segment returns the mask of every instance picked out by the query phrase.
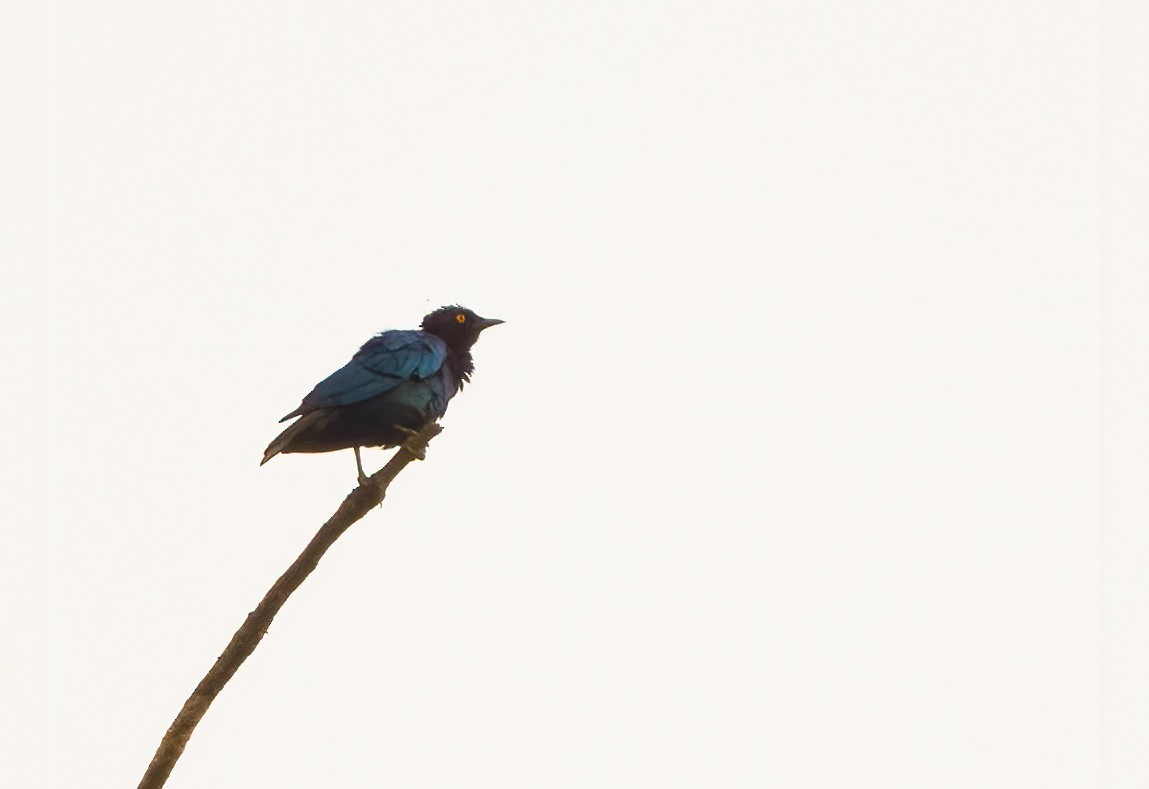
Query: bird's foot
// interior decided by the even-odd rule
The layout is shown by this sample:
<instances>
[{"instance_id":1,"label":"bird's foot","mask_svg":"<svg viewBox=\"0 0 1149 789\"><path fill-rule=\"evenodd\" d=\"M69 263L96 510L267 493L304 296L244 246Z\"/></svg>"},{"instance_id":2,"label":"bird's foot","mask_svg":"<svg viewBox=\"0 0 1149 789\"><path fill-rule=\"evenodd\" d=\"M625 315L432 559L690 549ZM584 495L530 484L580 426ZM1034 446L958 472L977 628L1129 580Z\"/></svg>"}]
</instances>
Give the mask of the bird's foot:
<instances>
[{"instance_id":1,"label":"bird's foot","mask_svg":"<svg viewBox=\"0 0 1149 789\"><path fill-rule=\"evenodd\" d=\"M418 435L413 435L406 440L401 446L402 449L407 451L420 461L426 460L426 448L427 444L426 440L420 439Z\"/></svg>"},{"instance_id":2,"label":"bird's foot","mask_svg":"<svg viewBox=\"0 0 1149 789\"><path fill-rule=\"evenodd\" d=\"M410 453L418 460L425 460L428 442L443 429L435 422L430 422L418 431L403 427L396 426L395 428L409 437L400 445L402 449Z\"/></svg>"}]
</instances>

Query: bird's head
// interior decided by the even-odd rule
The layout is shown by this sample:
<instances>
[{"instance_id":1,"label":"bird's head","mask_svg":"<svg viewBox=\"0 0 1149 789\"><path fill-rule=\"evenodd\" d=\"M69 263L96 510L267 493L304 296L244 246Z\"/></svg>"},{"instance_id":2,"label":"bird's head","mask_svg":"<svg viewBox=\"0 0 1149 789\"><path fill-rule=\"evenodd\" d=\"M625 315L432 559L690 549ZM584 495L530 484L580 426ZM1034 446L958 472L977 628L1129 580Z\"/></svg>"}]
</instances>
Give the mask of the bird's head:
<instances>
[{"instance_id":1,"label":"bird's head","mask_svg":"<svg viewBox=\"0 0 1149 789\"><path fill-rule=\"evenodd\" d=\"M447 305L427 314L420 325L422 330L442 338L449 346L462 350L468 349L476 342L482 330L505 322L501 320L484 318L469 309L456 305Z\"/></svg>"}]
</instances>

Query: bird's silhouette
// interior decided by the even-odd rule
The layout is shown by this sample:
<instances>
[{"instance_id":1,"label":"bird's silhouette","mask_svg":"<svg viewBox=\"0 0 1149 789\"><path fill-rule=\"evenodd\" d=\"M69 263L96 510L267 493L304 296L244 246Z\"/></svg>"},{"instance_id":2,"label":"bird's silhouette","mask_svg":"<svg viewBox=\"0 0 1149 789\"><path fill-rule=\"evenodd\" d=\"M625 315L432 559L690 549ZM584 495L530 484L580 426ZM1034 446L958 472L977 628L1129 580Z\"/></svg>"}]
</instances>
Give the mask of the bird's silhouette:
<instances>
[{"instance_id":1,"label":"bird's silhouette","mask_svg":"<svg viewBox=\"0 0 1149 789\"><path fill-rule=\"evenodd\" d=\"M443 306L424 317L419 330L386 330L367 341L347 364L320 382L284 420L300 417L268 444L261 465L278 454L326 452L349 448L354 450L360 483L366 479L358 448L398 446L428 422L443 417L450 400L470 378L474 368L471 349L482 331L504 321L484 318L459 305Z\"/></svg>"}]
</instances>

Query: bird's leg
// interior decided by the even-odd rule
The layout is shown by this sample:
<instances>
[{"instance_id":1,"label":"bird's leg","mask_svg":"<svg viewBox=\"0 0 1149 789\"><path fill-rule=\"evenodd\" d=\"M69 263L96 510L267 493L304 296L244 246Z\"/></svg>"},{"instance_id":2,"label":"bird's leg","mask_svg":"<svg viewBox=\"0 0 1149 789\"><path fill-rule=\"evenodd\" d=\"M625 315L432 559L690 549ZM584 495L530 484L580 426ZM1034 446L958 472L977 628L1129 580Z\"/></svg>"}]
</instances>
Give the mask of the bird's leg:
<instances>
[{"instance_id":1,"label":"bird's leg","mask_svg":"<svg viewBox=\"0 0 1149 789\"><path fill-rule=\"evenodd\" d=\"M354 445L353 449L357 466L358 474L357 480L360 485L365 484L370 480L365 473L362 465L360 453L360 447Z\"/></svg>"}]
</instances>

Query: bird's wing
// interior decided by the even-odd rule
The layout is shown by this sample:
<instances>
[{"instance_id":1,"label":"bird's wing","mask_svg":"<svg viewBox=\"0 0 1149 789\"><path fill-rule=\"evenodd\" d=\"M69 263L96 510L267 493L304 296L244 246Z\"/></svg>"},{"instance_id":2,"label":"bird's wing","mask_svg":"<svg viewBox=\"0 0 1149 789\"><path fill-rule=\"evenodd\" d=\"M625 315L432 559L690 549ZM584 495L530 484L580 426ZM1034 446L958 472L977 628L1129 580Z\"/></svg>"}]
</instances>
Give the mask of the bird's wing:
<instances>
[{"instance_id":1,"label":"bird's wing","mask_svg":"<svg viewBox=\"0 0 1149 789\"><path fill-rule=\"evenodd\" d=\"M420 331L394 330L381 333L364 344L349 363L320 382L303 400L299 408L286 416L284 420L321 408L329 408L350 405L386 393L404 381L426 379L439 371L447 357L447 346L439 337Z\"/></svg>"}]
</instances>

